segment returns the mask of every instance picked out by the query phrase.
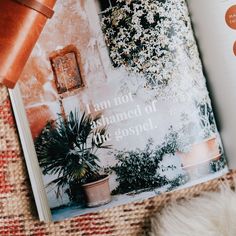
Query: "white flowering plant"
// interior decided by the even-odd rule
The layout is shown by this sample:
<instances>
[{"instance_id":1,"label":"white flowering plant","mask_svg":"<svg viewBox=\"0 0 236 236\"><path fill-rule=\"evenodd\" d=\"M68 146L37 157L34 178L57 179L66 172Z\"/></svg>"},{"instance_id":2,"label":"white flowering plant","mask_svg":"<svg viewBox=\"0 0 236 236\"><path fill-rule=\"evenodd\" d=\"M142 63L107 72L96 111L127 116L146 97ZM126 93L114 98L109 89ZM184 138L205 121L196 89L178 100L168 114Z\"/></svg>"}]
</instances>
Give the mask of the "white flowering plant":
<instances>
[{"instance_id":1,"label":"white flowering plant","mask_svg":"<svg viewBox=\"0 0 236 236\"><path fill-rule=\"evenodd\" d=\"M117 0L115 6L104 13L102 19L102 28L105 36L105 40L109 49L112 62L114 67L125 67L129 72L138 73L144 76L146 80L146 86L150 88L160 87L164 87L168 84L168 80L173 76L176 65L176 52L179 45L189 46L195 40L188 36L192 35L191 27L184 0Z\"/></svg>"}]
</instances>

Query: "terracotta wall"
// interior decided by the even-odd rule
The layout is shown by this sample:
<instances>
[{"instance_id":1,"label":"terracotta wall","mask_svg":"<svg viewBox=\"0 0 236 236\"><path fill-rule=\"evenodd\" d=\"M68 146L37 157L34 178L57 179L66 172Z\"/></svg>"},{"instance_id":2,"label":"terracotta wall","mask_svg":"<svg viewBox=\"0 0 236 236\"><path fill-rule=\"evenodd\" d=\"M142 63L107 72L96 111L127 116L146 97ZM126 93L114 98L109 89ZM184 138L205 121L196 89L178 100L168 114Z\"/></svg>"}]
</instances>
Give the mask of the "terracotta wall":
<instances>
[{"instance_id":1,"label":"terracotta wall","mask_svg":"<svg viewBox=\"0 0 236 236\"><path fill-rule=\"evenodd\" d=\"M55 84L55 80L49 59L49 54L70 44L75 45L81 55L81 60L80 69L84 79L85 85L88 85L90 76L96 71L96 77L105 78L104 68L101 62L101 57L99 53L96 40L95 41L95 45L90 45L93 34L86 10L85 1L73 1L69 0L67 4L62 3L58 3L55 9L56 14L55 14L53 19L49 21L36 46L32 54L20 79L20 86L32 133L33 138L37 137L48 120L52 120L57 118L57 114L62 112L62 108L60 106L60 98ZM96 1L90 1L89 7L89 11L95 12L97 7ZM88 62L87 56L97 59L91 65L89 60ZM75 94L75 91L71 93L68 92L64 97L69 97ZM71 9L78 11L78 14L71 14ZM75 104L80 104L78 102L81 98L75 98ZM80 95L81 94L86 87L79 90ZM88 56L88 48L90 48L93 47L90 51ZM98 16L94 17L98 22Z\"/></svg>"}]
</instances>

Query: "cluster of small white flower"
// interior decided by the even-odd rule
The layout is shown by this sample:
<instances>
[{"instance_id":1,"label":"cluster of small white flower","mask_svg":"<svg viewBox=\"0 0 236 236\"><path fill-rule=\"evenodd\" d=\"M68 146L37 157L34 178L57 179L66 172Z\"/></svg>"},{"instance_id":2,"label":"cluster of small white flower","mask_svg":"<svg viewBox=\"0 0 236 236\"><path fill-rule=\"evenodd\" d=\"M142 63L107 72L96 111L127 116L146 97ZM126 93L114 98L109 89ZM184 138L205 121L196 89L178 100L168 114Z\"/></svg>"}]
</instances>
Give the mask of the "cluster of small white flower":
<instances>
[{"instance_id":1,"label":"cluster of small white flower","mask_svg":"<svg viewBox=\"0 0 236 236\"><path fill-rule=\"evenodd\" d=\"M159 101L170 101L174 104L192 104L186 112L186 121L175 124L176 131L177 129L182 141L182 148L196 141L192 137L196 139L202 139L210 136L217 132L213 114L204 76L202 70L202 65L199 56L198 50L193 33L186 3L184 0L117 0L117 4L105 13L102 19L102 26L106 42L109 49L112 62L115 67L122 67L131 74L128 82L125 76L125 86L132 81L136 81L134 87L141 88L138 92L143 94L148 104L154 100ZM169 110L174 109L174 106L170 105ZM174 116L179 112L178 108Z\"/></svg>"},{"instance_id":2,"label":"cluster of small white flower","mask_svg":"<svg viewBox=\"0 0 236 236\"><path fill-rule=\"evenodd\" d=\"M153 89L167 86L169 81L173 76L177 67L180 62L175 58L179 47L188 47L189 55L196 49L191 49L195 43L187 10L185 0L118 0L116 6L111 9L104 14L102 20L102 26L106 41L110 51L110 56L115 67L124 67L130 72L141 74L146 78L146 86Z\"/></svg>"}]
</instances>

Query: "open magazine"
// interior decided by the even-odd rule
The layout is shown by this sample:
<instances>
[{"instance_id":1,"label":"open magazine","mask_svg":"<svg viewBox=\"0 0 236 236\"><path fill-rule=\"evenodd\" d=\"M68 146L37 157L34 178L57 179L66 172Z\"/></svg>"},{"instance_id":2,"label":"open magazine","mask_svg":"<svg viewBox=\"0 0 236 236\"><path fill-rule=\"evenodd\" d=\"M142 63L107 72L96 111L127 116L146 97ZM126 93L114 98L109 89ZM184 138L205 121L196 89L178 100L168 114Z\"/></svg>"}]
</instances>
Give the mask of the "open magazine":
<instances>
[{"instance_id":1,"label":"open magazine","mask_svg":"<svg viewBox=\"0 0 236 236\"><path fill-rule=\"evenodd\" d=\"M195 37L192 25L196 27L198 43L203 51L204 65L211 85L215 100L221 100L214 79L221 80L218 70L224 70L213 63L210 49L214 47L214 42L207 42L207 36L203 32L207 30L208 15L201 16L204 8L212 11L209 21L218 20L213 30L217 29L218 25L226 31L234 30L235 8L226 12L232 5L232 1L209 1L189 0L188 4L182 0L111 0L106 1L92 0L87 1L73 0L67 1L57 0L55 7L55 15L46 25L30 57L22 74L18 86L10 94L40 219L45 221L58 220L89 213L119 205L152 197L165 192L194 185L221 176L229 171L221 138L217 128ZM225 104L219 102L217 107L225 109ZM189 9L194 18L190 20ZM233 46L229 54L233 54Z\"/></svg>"}]
</instances>

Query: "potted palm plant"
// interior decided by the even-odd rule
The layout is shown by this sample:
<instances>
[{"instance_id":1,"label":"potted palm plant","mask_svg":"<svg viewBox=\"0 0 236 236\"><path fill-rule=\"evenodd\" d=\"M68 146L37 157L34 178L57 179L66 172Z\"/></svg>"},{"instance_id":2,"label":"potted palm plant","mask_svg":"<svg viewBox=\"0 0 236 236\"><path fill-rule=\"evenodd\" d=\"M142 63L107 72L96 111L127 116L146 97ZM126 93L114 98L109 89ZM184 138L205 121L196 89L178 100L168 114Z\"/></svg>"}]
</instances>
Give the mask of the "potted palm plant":
<instances>
[{"instance_id":1,"label":"potted palm plant","mask_svg":"<svg viewBox=\"0 0 236 236\"><path fill-rule=\"evenodd\" d=\"M60 115L58 120L48 123L35 142L36 150L41 168L44 175L53 175L57 177L48 184L56 185L58 194L65 187L78 185L84 189L88 207L96 206L108 203L111 199L110 193L108 176L100 173L101 169L99 162L99 158L96 153L98 149L106 149L111 147L109 145L105 145L103 140L99 143L95 142L94 138L97 134L102 135L106 134L106 126L94 129L93 130L92 123L100 119L100 115L93 116L84 114L80 117L76 111L71 113L66 117Z\"/></svg>"}]
</instances>

